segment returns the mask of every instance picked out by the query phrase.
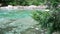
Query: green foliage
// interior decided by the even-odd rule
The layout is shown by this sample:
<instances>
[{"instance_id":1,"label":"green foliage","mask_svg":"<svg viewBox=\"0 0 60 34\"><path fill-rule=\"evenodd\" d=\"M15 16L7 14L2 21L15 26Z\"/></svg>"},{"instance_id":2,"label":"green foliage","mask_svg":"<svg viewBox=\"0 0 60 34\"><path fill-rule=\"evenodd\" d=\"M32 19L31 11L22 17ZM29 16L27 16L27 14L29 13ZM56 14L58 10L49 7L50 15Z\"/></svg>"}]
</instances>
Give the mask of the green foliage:
<instances>
[{"instance_id":1,"label":"green foliage","mask_svg":"<svg viewBox=\"0 0 60 34\"><path fill-rule=\"evenodd\" d=\"M46 28L48 30L48 34L52 34L52 32L56 31L60 31L60 11L59 13L56 9L55 13L53 10L53 12L47 11L49 12L45 11L38 11L32 12L32 18L38 22L40 23L37 25L41 25L42 28Z\"/></svg>"},{"instance_id":2,"label":"green foliage","mask_svg":"<svg viewBox=\"0 0 60 34\"><path fill-rule=\"evenodd\" d=\"M50 4L51 7L49 8L53 7L55 10L57 8L60 2L60 0L47 0L48 6Z\"/></svg>"},{"instance_id":3,"label":"green foliage","mask_svg":"<svg viewBox=\"0 0 60 34\"><path fill-rule=\"evenodd\" d=\"M48 11L36 11L32 12L32 18L36 20L36 21L40 23L37 25L41 25L41 28L47 29L47 34L51 34L55 31L60 31L60 11L59 10L55 10L51 12L50 11L46 12Z\"/></svg>"},{"instance_id":4,"label":"green foliage","mask_svg":"<svg viewBox=\"0 0 60 34\"><path fill-rule=\"evenodd\" d=\"M37 5L44 4L44 1L43 3L44 0L10 0L6 1L8 0L2 0L4 1L1 0L0 4L1 3L3 3L9 5L9 4L12 5L25 5L23 6L28 5Z\"/></svg>"},{"instance_id":5,"label":"green foliage","mask_svg":"<svg viewBox=\"0 0 60 34\"><path fill-rule=\"evenodd\" d=\"M41 25L41 27L47 28L53 25L51 24L54 20L54 18L51 13L46 11L47 12L43 11L36 11L32 13L33 15L32 16L35 20L39 22L39 25Z\"/></svg>"},{"instance_id":6,"label":"green foliage","mask_svg":"<svg viewBox=\"0 0 60 34\"><path fill-rule=\"evenodd\" d=\"M33 12L33 16L32 16L35 20L39 22L39 25L41 25L41 27L46 28L48 30L47 34L51 34L55 31L60 31L60 12L59 8L57 8L60 2L60 0L46 0L46 3L49 8L47 9L51 10L48 12L44 11L46 12L40 11ZM52 14L50 11L53 11ZM51 7L52 7L52 8L51 9Z\"/></svg>"},{"instance_id":7,"label":"green foliage","mask_svg":"<svg viewBox=\"0 0 60 34\"><path fill-rule=\"evenodd\" d=\"M0 3L8 4L9 6L9 4L14 5L36 5L45 4L50 2L50 4L54 7L58 6L58 3L60 3L60 0L1 0Z\"/></svg>"}]
</instances>

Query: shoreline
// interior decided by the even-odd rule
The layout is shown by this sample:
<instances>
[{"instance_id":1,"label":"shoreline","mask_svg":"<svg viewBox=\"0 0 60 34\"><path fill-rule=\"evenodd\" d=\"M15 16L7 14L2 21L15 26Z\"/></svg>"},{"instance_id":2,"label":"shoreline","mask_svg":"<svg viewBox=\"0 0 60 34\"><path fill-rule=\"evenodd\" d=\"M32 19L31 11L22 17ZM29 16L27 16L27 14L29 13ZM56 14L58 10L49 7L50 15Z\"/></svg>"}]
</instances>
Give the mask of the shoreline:
<instances>
[{"instance_id":1,"label":"shoreline","mask_svg":"<svg viewBox=\"0 0 60 34\"><path fill-rule=\"evenodd\" d=\"M1 9L10 9L8 10L13 9L23 9L24 11L24 9L28 10L31 9L29 10L38 9L44 9L48 6L33 6L35 5L27 6L15 6L7 5L9 6L1 7L0 8Z\"/></svg>"}]
</instances>

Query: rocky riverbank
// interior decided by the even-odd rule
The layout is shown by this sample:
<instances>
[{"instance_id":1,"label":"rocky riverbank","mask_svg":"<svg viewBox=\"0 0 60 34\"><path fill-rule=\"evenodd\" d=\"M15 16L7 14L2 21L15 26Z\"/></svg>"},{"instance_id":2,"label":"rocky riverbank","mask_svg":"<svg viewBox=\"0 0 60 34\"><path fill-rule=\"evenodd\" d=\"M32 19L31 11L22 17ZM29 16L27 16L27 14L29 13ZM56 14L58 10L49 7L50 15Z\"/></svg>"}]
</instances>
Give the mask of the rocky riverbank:
<instances>
[{"instance_id":1,"label":"rocky riverbank","mask_svg":"<svg viewBox=\"0 0 60 34\"><path fill-rule=\"evenodd\" d=\"M42 5L38 6L30 5L32 6L13 6L9 5L5 7L0 7L0 9L10 9L8 10L12 9L16 9L25 10L31 10L35 9L36 10L45 9L47 6Z\"/></svg>"}]
</instances>

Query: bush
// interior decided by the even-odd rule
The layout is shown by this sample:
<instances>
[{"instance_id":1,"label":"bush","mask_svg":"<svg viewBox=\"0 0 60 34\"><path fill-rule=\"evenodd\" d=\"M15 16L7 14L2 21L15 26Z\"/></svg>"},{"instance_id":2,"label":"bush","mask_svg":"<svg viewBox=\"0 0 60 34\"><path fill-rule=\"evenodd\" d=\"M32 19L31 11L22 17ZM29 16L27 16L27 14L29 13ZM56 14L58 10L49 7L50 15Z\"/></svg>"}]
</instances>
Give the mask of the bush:
<instances>
[{"instance_id":1,"label":"bush","mask_svg":"<svg viewBox=\"0 0 60 34\"><path fill-rule=\"evenodd\" d=\"M28 5L26 6L33 5L39 5L44 3L43 0L1 0L0 3L1 3L9 5L20 5L25 6Z\"/></svg>"},{"instance_id":2,"label":"bush","mask_svg":"<svg viewBox=\"0 0 60 34\"><path fill-rule=\"evenodd\" d=\"M41 25L42 28L46 28L48 32L47 33L47 34L51 34L55 31L60 31L60 13L57 11L54 12L48 11L49 12L45 11L36 11L32 13L32 18L39 22L38 26L39 25Z\"/></svg>"}]
</instances>

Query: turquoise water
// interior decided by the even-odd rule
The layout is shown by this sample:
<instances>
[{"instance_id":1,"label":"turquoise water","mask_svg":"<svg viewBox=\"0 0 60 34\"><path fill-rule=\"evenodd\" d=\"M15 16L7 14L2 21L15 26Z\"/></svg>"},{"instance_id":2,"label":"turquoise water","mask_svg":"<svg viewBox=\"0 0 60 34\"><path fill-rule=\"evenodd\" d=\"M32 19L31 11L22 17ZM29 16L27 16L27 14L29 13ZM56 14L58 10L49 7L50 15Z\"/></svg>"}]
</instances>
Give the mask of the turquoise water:
<instances>
[{"instance_id":1,"label":"turquoise water","mask_svg":"<svg viewBox=\"0 0 60 34\"><path fill-rule=\"evenodd\" d=\"M0 18L8 18L13 19L20 18L29 17L31 12L32 11L26 10L1 10L0 13Z\"/></svg>"},{"instance_id":2,"label":"turquoise water","mask_svg":"<svg viewBox=\"0 0 60 34\"><path fill-rule=\"evenodd\" d=\"M20 32L24 31L29 28L38 23L32 19L31 14L32 10L0 10L0 34L22 34Z\"/></svg>"}]
</instances>

